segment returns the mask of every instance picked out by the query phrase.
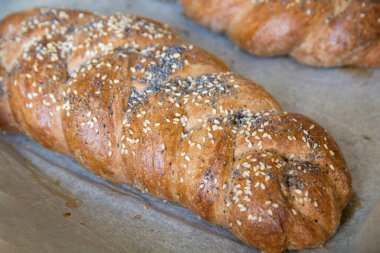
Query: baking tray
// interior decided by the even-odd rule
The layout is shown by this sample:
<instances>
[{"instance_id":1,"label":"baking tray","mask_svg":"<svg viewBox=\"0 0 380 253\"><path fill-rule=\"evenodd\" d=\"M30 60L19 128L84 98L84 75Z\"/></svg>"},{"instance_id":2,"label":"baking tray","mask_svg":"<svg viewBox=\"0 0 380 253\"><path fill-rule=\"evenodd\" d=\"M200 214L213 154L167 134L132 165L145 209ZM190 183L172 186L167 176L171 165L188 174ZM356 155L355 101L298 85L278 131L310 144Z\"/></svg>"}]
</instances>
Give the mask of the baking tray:
<instances>
[{"instance_id":1,"label":"baking tray","mask_svg":"<svg viewBox=\"0 0 380 253\"><path fill-rule=\"evenodd\" d=\"M129 186L110 184L89 173L69 158L47 150L24 137L13 135L1 135L0 143L0 252L172 252L259 252L242 244L229 231L205 222L189 211L177 205L153 198ZM354 196L343 214L342 224L337 233L324 247L301 252L379 252L380 203L376 204L379 197L380 167L380 70L353 68L319 69L301 65L286 57L266 58L253 57L239 50L223 36L211 32L193 23L182 15L180 6L176 1L84 0L79 1L67 0L24 0L14 1L0 0L0 18L12 12L38 6L81 8L103 14L111 14L118 11L137 14L155 19L171 25L185 41L201 47L217 55L237 72L264 85L278 100L286 111L300 112L314 119L322 125L335 137L345 156L353 178Z\"/></svg>"}]
</instances>

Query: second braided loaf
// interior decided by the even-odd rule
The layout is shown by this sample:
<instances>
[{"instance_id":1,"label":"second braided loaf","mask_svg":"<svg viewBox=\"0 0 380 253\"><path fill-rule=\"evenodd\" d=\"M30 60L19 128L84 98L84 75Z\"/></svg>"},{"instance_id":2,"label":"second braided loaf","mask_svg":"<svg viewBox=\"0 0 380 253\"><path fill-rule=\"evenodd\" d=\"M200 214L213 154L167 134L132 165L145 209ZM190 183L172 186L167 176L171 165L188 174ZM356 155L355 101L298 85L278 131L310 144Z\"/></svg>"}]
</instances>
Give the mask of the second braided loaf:
<instances>
[{"instance_id":1,"label":"second braided loaf","mask_svg":"<svg viewBox=\"0 0 380 253\"><path fill-rule=\"evenodd\" d=\"M357 66L380 67L380 1L375 0L248 0L181 0L185 14L197 22L215 31L224 33L241 48L254 55L263 56L289 55L304 64L323 67L344 66Z\"/></svg>"}]
</instances>

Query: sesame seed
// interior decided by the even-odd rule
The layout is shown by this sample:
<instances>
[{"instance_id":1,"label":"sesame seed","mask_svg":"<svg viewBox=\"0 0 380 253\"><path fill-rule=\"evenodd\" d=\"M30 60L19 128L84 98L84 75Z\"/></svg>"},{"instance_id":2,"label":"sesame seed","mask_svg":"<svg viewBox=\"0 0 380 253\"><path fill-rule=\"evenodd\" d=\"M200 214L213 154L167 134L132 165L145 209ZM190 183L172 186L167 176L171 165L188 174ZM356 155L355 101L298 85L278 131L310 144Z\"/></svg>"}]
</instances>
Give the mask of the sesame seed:
<instances>
[{"instance_id":1,"label":"sesame seed","mask_svg":"<svg viewBox=\"0 0 380 253\"><path fill-rule=\"evenodd\" d=\"M246 168L250 168L251 166L252 165L246 162L245 162L241 165Z\"/></svg>"}]
</instances>

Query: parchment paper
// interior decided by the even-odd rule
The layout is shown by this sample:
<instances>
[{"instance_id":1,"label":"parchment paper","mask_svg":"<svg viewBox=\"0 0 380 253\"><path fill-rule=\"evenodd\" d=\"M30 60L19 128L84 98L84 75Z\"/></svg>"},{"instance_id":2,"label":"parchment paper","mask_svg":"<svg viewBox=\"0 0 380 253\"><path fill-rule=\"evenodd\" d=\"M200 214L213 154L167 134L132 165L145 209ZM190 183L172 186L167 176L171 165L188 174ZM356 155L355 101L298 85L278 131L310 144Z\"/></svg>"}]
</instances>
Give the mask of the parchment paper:
<instances>
[{"instance_id":1,"label":"parchment paper","mask_svg":"<svg viewBox=\"0 0 380 253\"><path fill-rule=\"evenodd\" d=\"M129 186L115 185L106 182L86 171L69 158L44 149L32 141L20 136L2 135L0 139L0 252L172 252L259 252L242 244L227 230L209 224L180 206L150 197ZM342 224L337 233L324 247L303 252L379 252L379 214L380 204L375 205L379 197L380 167L380 70L351 68L335 69L319 69L303 66L286 57L266 59L253 57L242 52L226 39L199 26L182 16L180 7L175 1L87 0L76 1L72 0L22 0L18 1L0 0L0 18L11 12L37 6L81 8L104 14L110 14L118 11L138 14L156 19L169 24L177 30L183 39L208 50L217 55L236 71L264 85L278 100L287 111L299 112L309 116L324 126L336 139L346 157L352 175L355 194L349 206L345 209Z\"/></svg>"}]
</instances>

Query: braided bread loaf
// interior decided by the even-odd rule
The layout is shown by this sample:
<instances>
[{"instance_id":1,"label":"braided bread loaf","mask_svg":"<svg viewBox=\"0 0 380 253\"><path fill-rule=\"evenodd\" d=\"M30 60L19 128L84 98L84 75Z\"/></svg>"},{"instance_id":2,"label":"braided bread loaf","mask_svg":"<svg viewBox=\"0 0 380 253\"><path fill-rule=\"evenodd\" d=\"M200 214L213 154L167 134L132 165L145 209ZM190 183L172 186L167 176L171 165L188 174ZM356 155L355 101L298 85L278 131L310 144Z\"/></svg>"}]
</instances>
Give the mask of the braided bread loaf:
<instances>
[{"instance_id":1,"label":"braided bread loaf","mask_svg":"<svg viewBox=\"0 0 380 253\"><path fill-rule=\"evenodd\" d=\"M178 202L208 221L228 228L245 243L268 252L280 252L285 250L321 246L338 228L342 210L347 203L351 190L351 179L341 152L332 138L323 128L303 115L283 112L275 100L260 86L232 72L217 58L198 48L185 44L166 26L141 17L119 14L102 17L83 11L46 9L33 9L7 16L0 24L1 44L0 48L2 88L3 92L0 98L0 125L2 129L17 131L26 135L48 148L71 156L87 169L108 180L132 184L156 197Z\"/></svg>"},{"instance_id":2,"label":"braided bread loaf","mask_svg":"<svg viewBox=\"0 0 380 253\"><path fill-rule=\"evenodd\" d=\"M284 0L280 1L264 0L181 0L186 15L201 24L215 31L224 33L242 49L254 55L263 56L290 55L301 63L323 67L344 66L348 65L359 66L380 67L380 0Z\"/></svg>"}]
</instances>

